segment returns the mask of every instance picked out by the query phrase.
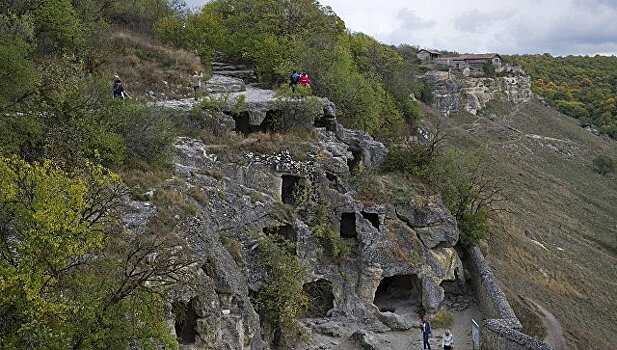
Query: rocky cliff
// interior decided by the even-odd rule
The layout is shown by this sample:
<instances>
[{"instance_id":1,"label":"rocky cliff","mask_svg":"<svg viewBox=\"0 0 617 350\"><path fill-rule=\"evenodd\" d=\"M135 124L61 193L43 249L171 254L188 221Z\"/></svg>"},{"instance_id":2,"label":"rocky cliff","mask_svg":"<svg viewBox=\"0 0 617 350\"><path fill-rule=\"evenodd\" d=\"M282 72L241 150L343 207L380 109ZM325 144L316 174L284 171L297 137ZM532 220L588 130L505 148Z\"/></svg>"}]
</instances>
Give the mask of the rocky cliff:
<instances>
[{"instance_id":1,"label":"rocky cliff","mask_svg":"<svg viewBox=\"0 0 617 350\"><path fill-rule=\"evenodd\" d=\"M482 77L467 77L452 73L437 71L430 71L425 74L426 79L433 91L433 106L445 114L463 110L475 115L484 108L487 102L493 100L501 100L510 101L516 103L528 101L534 96L531 90L531 79L529 76L519 75L508 77L498 77L494 78Z\"/></svg>"},{"instance_id":2,"label":"rocky cliff","mask_svg":"<svg viewBox=\"0 0 617 350\"><path fill-rule=\"evenodd\" d=\"M436 313L444 299L444 288L462 288L464 274L461 262L454 248L459 236L456 222L437 196L403 195L378 203L361 201L351 181L353 172L377 167L387 154L387 149L364 132L342 128L336 121L332 109L323 109L330 120L329 128L302 125L308 133L315 133L315 139L307 145L307 155L295 160L288 152L258 153L249 151L229 157L219 157L222 147L183 137L177 139L174 177L165 182L167 188L199 194L190 197L191 204L198 208L184 235L194 253L194 285L177 291L169 296L169 323L185 349L271 349L276 335L265 323L254 303L254 296L264 286L268 272L257 262L261 237L277 235L291 243L293 252L308 271L300 277L309 300L308 308L301 321L311 349L319 348L321 335L364 340L374 332L409 329L417 322L419 313ZM326 220L333 229L333 234L349 249L347 254L335 258L322 237L316 234L316 222ZM134 210L129 221L135 225L145 224L156 208L150 202L132 202ZM234 128L234 124L223 124L228 128Z\"/></svg>"}]
</instances>

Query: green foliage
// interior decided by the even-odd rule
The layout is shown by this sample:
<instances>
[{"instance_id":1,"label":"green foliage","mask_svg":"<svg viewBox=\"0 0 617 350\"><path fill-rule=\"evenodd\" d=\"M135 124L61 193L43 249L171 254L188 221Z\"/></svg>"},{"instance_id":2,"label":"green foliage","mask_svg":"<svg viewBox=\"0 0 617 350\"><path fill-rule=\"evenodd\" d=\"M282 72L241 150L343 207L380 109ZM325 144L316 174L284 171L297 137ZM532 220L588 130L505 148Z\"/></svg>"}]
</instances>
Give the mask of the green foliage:
<instances>
[{"instance_id":1,"label":"green foliage","mask_svg":"<svg viewBox=\"0 0 617 350\"><path fill-rule=\"evenodd\" d=\"M446 309L442 308L431 318L431 322L433 327L435 328L446 329L451 328L454 323L454 319L452 314Z\"/></svg>"},{"instance_id":2,"label":"green foliage","mask_svg":"<svg viewBox=\"0 0 617 350\"><path fill-rule=\"evenodd\" d=\"M51 162L29 164L16 158L0 158L0 289L0 343L7 348L52 349L83 348L108 348L127 349L135 342L148 349L157 344L176 349L177 345L171 338L163 317L163 302L156 291L158 287L146 288L146 281L132 275L133 265L145 256L138 248L152 247L137 243L140 239L121 232L110 235L116 222L115 212L124 193L118 176L101 167L87 163L79 170L67 172ZM159 244L159 249L165 256L165 245ZM159 270L159 276L166 276L165 271Z\"/></svg>"},{"instance_id":3,"label":"green foliage","mask_svg":"<svg viewBox=\"0 0 617 350\"><path fill-rule=\"evenodd\" d=\"M461 232L461 240L463 244L470 245L486 238L489 233L488 219L493 208L490 206L499 201L502 188L497 180L494 180L491 176L488 165L473 156L469 157L457 152L444 153L440 151L439 146L444 137L441 132L436 132L427 143L393 146L382 165L382 170L388 172L399 172L416 176L432 185L441 194L445 204L456 218Z\"/></svg>"},{"instance_id":4,"label":"green foliage","mask_svg":"<svg viewBox=\"0 0 617 350\"><path fill-rule=\"evenodd\" d=\"M496 68L494 64L490 61L485 61L482 66L482 70L486 77L494 77L496 74Z\"/></svg>"},{"instance_id":5,"label":"green foliage","mask_svg":"<svg viewBox=\"0 0 617 350\"><path fill-rule=\"evenodd\" d=\"M340 118L350 126L363 129L385 139L399 138L403 134L405 121L415 123L420 118L420 109L410 95L417 89L414 66L416 61L404 59L396 49L380 43L365 35L347 33L341 20L329 9L311 0L303 0L291 2L274 0L218 0L207 3L200 13L190 15L186 18L179 16L162 20L156 26L158 33L164 40L207 55L215 50L235 59L254 63L261 82L268 86L277 86L288 83L289 74L296 68L308 73L313 81L311 88L313 94L327 97L337 105Z\"/></svg>"},{"instance_id":6,"label":"green foliage","mask_svg":"<svg viewBox=\"0 0 617 350\"><path fill-rule=\"evenodd\" d=\"M290 243L283 238L276 235L259 237L258 258L258 265L267 271L266 284L260 288L255 299L256 306L261 313L265 314L268 323L281 334L280 345L290 341L297 340L302 333L301 329L298 324L298 319L305 311L309 301L303 290L303 282L307 271L296 255L290 253Z\"/></svg>"},{"instance_id":7,"label":"green foliage","mask_svg":"<svg viewBox=\"0 0 617 350\"><path fill-rule=\"evenodd\" d=\"M345 240L340 236L330 218L331 208L330 202L324 199L320 204L317 210L315 220L312 229L314 236L318 238L318 239L325 249L328 255L337 261L340 261L346 257L351 253L351 248Z\"/></svg>"},{"instance_id":8,"label":"green foliage","mask_svg":"<svg viewBox=\"0 0 617 350\"><path fill-rule=\"evenodd\" d=\"M437 157L428 176L428 180L441 194L445 204L456 218L461 232L461 243L468 245L476 243L488 237L489 231L488 223L489 215L493 209L492 205L501 200L502 185L490 175L490 166L473 155L467 156L460 152L448 152Z\"/></svg>"},{"instance_id":9,"label":"green foliage","mask_svg":"<svg viewBox=\"0 0 617 350\"><path fill-rule=\"evenodd\" d=\"M609 156L605 155L599 155L593 159L594 170L602 175L606 175L610 173L615 173L617 166L617 160Z\"/></svg>"},{"instance_id":10,"label":"green foliage","mask_svg":"<svg viewBox=\"0 0 617 350\"><path fill-rule=\"evenodd\" d=\"M522 66L533 79L532 87L535 92L544 97L547 102L558 109L563 113L578 119L584 124L594 124L602 131L613 137L617 137L617 57L598 56L590 57L576 56L554 57L546 53L545 55L530 55L512 56L507 59Z\"/></svg>"}]
</instances>

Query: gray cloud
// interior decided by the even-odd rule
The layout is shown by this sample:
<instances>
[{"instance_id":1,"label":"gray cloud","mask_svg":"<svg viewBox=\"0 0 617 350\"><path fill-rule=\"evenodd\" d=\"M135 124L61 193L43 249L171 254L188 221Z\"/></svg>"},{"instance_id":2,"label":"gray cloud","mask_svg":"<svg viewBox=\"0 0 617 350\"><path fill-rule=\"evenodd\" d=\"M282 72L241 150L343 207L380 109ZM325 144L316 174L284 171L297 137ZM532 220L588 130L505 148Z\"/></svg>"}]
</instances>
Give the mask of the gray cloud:
<instances>
[{"instance_id":1,"label":"gray cloud","mask_svg":"<svg viewBox=\"0 0 617 350\"><path fill-rule=\"evenodd\" d=\"M491 26L492 25L509 17L511 13L494 13L482 12L477 10L473 10L462 14L454 18L452 22L455 28L460 31L472 33L472 32L476 32Z\"/></svg>"},{"instance_id":2,"label":"gray cloud","mask_svg":"<svg viewBox=\"0 0 617 350\"><path fill-rule=\"evenodd\" d=\"M435 26L436 22L435 20L424 20L418 16L415 12L407 8L402 8L395 17L402 22L397 30L413 30L430 28Z\"/></svg>"}]
</instances>

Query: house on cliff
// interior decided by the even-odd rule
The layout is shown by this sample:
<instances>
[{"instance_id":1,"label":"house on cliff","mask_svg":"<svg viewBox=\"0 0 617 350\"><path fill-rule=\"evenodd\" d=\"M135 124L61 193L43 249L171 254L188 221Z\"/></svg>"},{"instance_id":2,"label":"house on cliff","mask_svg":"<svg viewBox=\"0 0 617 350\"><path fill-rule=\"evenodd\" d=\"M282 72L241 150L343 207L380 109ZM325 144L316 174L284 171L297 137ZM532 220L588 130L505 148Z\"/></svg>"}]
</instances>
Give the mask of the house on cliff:
<instances>
[{"instance_id":1,"label":"house on cliff","mask_svg":"<svg viewBox=\"0 0 617 350\"><path fill-rule=\"evenodd\" d=\"M496 53L488 53L486 54L466 54L456 57L449 58L449 66L458 69L463 70L466 68L478 70L481 70L483 65L487 62L491 62L496 68L501 68L503 61L500 55Z\"/></svg>"},{"instance_id":2,"label":"house on cliff","mask_svg":"<svg viewBox=\"0 0 617 350\"><path fill-rule=\"evenodd\" d=\"M418 52L417 57L421 62L424 65L434 63L435 61L436 60L440 58L442 54L438 51L432 50L423 49Z\"/></svg>"}]
</instances>

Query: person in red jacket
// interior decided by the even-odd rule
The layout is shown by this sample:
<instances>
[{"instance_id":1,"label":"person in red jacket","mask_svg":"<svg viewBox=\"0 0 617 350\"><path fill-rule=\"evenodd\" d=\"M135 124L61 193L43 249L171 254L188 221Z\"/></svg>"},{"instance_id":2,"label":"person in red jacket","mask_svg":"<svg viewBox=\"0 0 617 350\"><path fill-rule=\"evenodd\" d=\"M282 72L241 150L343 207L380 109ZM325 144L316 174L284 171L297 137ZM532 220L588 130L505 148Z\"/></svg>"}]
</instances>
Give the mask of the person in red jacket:
<instances>
[{"instance_id":1,"label":"person in red jacket","mask_svg":"<svg viewBox=\"0 0 617 350\"><path fill-rule=\"evenodd\" d=\"M299 81L300 83L303 87L308 87L311 85L311 81L308 75L307 74L303 72L301 76Z\"/></svg>"}]
</instances>

